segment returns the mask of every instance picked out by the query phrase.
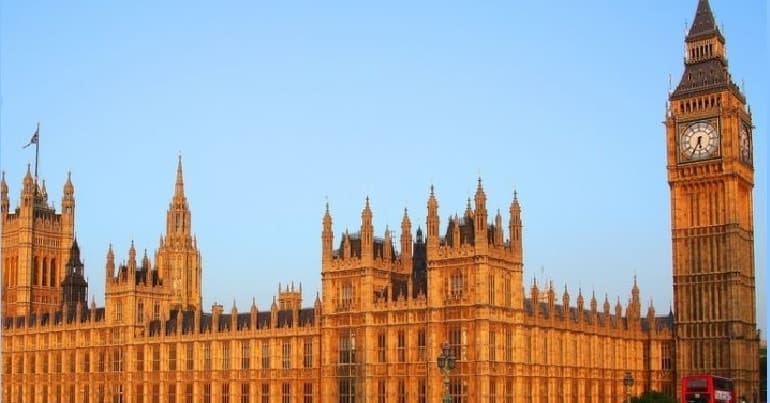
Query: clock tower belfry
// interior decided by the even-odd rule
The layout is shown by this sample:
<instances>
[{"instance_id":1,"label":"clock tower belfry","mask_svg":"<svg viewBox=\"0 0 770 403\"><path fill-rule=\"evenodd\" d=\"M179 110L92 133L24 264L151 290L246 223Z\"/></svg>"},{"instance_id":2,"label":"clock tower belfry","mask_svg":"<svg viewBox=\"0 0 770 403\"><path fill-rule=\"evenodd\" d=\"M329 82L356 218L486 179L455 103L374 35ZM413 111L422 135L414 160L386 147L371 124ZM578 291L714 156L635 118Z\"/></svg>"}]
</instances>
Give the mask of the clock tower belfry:
<instances>
[{"instance_id":1,"label":"clock tower belfry","mask_svg":"<svg viewBox=\"0 0 770 403\"><path fill-rule=\"evenodd\" d=\"M752 139L752 117L744 95L732 80L728 68L724 37L716 25L708 0L699 0L694 20L685 39L685 65L683 75L676 89L670 93L666 119L667 159L668 182L670 186L673 266L674 322L676 345L676 375L678 383L685 374L706 373L729 377L735 381L736 392L754 401L758 401L758 350L759 338L756 326L756 313L752 194L754 182Z\"/></svg>"}]
</instances>

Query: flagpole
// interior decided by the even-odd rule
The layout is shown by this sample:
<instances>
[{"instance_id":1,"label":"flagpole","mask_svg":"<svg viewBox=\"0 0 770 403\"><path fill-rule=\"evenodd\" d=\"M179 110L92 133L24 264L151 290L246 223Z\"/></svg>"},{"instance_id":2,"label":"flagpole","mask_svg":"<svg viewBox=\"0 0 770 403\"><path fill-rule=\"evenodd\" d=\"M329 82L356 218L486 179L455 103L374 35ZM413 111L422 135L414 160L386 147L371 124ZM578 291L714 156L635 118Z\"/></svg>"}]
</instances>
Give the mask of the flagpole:
<instances>
[{"instance_id":1,"label":"flagpole","mask_svg":"<svg viewBox=\"0 0 770 403\"><path fill-rule=\"evenodd\" d=\"M36 133L38 137L36 142L35 143L36 148L35 169L34 173L35 177L35 181L37 184L38 176L38 169L39 149L39 121L37 124Z\"/></svg>"}]
</instances>

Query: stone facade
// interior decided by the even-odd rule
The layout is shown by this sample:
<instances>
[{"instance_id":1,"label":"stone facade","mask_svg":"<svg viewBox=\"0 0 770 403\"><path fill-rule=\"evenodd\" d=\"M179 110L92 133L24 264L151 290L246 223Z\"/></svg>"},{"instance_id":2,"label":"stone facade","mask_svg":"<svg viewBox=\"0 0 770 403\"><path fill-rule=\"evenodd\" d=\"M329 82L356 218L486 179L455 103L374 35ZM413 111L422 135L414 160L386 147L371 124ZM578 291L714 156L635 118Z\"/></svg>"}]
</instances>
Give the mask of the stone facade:
<instances>
[{"instance_id":1,"label":"stone facade","mask_svg":"<svg viewBox=\"0 0 770 403\"><path fill-rule=\"evenodd\" d=\"M367 199L358 233L344 233L338 248L333 247L332 219L328 206L322 221L322 293L311 308L302 308L302 287L282 286L268 311L259 311L254 303L247 313L239 313L235 305L227 315L218 303L206 314L200 308L200 256L191 232L190 213L184 201L181 160L165 233L152 263L146 252L139 263L132 244L126 265L116 266L112 246L106 254L105 273L107 279L105 307L87 306L84 299L55 309L32 303L25 315L8 315L3 323L3 398L7 401L43 402L58 401L260 402L363 401L365 396L382 401L437 401L443 393L443 381L435 360L446 342L459 361L448 385L455 401L577 401L616 402L624 397L623 376L629 370L637 381L630 393L650 389L673 391L671 316L656 317L651 305L644 316L635 281L627 305L611 304L605 295L601 308L594 294L587 303L579 290L574 305L566 288L559 296L552 285L523 287L521 206L516 195L510 206L506 232L499 212L489 224L484 190L479 180L474 206L469 205L463 217L451 217L445 233L439 233L438 199L432 189L428 201L427 235L419 227L413 241L411 222L406 210L401 225L401 249L397 252L389 229L382 238L374 236L372 211ZM193 288L180 292L176 278L189 278ZM183 261L181 265L163 268L163 262ZM80 260L66 256L75 268Z\"/></svg>"},{"instance_id":2,"label":"stone facade","mask_svg":"<svg viewBox=\"0 0 770 403\"><path fill-rule=\"evenodd\" d=\"M636 280L629 278L631 299L624 303L555 287L551 284L523 284L522 210L518 195L513 196L505 218L498 212L491 218L481 180L462 217L454 215L441 227L437 192L430 188L425 228L414 231L408 212L404 211L397 249L392 231L375 236L370 200L364 202L359 231L342 233L336 245L331 212L328 205L322 219L321 294L304 309L301 286L280 286L269 309L259 310L253 301L247 312L214 303L209 313L203 311L201 290L202 266L184 190L181 158L167 218L167 228L152 259L144 252L140 259L132 243L126 265L116 265L112 246L107 250L105 308L86 303L74 229L74 187L68 175L60 214L48 206L45 185L26 173L18 209L11 213L7 183L2 178L2 400L10 402L345 402L439 402L446 386L435 361L445 343L458 362L447 383L453 402L617 402L650 389L676 395L678 378L693 371L719 372L736 378L740 394L751 395L756 385L756 338L751 195L754 174L741 127L750 129L751 115L735 86L701 88L685 80L670 97L667 126L674 254L674 310L658 316L651 304L643 308ZM697 17L687 43L692 54L684 74L723 49L723 39ZM709 134L686 132L695 123L713 120L718 126L718 148L704 151L696 136ZM626 390L623 380L628 371L636 382ZM709 3L700 0L698 16Z\"/></svg>"}]
</instances>

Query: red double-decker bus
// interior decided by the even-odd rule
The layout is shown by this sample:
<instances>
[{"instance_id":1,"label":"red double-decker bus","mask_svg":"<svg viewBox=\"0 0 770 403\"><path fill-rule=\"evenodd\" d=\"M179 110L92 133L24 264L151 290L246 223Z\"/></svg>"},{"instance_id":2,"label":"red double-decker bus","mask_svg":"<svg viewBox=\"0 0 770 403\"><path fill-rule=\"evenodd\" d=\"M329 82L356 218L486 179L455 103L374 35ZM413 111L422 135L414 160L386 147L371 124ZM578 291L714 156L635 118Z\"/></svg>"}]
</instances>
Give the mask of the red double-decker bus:
<instances>
[{"instance_id":1,"label":"red double-decker bus","mask_svg":"<svg viewBox=\"0 0 770 403\"><path fill-rule=\"evenodd\" d=\"M734 388L733 383L730 379L713 375L690 375L682 377L681 388L682 403L738 403Z\"/></svg>"}]
</instances>

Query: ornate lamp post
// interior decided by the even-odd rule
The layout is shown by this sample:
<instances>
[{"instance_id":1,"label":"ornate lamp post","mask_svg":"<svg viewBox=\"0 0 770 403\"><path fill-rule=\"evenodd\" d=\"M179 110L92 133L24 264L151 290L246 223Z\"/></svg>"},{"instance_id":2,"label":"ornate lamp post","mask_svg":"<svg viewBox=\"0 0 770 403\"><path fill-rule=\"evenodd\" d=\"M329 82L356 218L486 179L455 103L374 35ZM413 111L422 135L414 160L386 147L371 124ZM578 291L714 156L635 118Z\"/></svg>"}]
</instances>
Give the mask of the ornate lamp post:
<instances>
[{"instance_id":1,"label":"ornate lamp post","mask_svg":"<svg viewBox=\"0 0 770 403\"><path fill-rule=\"evenodd\" d=\"M632 374L630 371L626 371L623 379L623 383L625 387L626 391L626 401L630 403L630 389L633 385L634 383L634 379Z\"/></svg>"},{"instance_id":2,"label":"ornate lamp post","mask_svg":"<svg viewBox=\"0 0 770 403\"><path fill-rule=\"evenodd\" d=\"M445 342L442 347L442 354L437 357L437 367L443 371L444 392L443 403L451 403L450 393L449 387L450 383L449 376L451 372L456 366L456 358L450 349L449 344Z\"/></svg>"}]
</instances>

